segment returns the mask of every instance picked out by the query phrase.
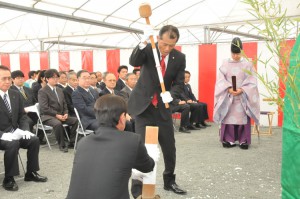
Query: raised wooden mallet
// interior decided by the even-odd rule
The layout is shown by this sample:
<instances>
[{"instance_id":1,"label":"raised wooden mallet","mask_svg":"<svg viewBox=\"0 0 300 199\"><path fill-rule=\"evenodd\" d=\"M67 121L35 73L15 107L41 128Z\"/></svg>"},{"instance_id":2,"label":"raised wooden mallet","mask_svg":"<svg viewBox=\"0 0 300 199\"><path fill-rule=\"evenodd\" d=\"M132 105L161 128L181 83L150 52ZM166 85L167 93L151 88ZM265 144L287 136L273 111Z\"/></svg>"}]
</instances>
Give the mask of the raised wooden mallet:
<instances>
[{"instance_id":1,"label":"raised wooden mallet","mask_svg":"<svg viewBox=\"0 0 300 199\"><path fill-rule=\"evenodd\" d=\"M159 79L162 91L162 93L166 92L165 86L162 74L160 67L160 63L159 58L156 51L156 48L154 40L153 35L151 35L150 38L152 48L155 61L156 66ZM146 24L149 25L150 25L150 21L149 18L152 14L151 6L147 3L142 3L139 8L139 12L141 17L146 19ZM165 107L168 108L169 108L169 104L167 103L165 103Z\"/></svg>"}]
</instances>

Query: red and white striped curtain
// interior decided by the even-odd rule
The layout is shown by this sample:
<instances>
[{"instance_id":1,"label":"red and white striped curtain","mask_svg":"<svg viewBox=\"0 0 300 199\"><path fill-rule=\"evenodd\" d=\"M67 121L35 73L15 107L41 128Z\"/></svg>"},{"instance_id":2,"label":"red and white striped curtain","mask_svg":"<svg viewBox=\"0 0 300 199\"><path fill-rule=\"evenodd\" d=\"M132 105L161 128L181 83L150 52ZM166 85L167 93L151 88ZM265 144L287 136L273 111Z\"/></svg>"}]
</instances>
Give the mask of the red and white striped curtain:
<instances>
[{"instance_id":1,"label":"red and white striped curtain","mask_svg":"<svg viewBox=\"0 0 300 199\"><path fill-rule=\"evenodd\" d=\"M27 78L28 72L31 70L42 70L52 68L62 71L67 71L71 69L75 71L85 69L91 72L94 71L99 71L103 72L108 71L115 73L117 77L117 68L121 65L127 65L130 73L134 67L129 65L129 59L132 49L116 49L114 50L96 50L74 51L52 52L34 52L26 53L0 54L0 64L10 67L11 71L18 70L22 70ZM221 65L223 60L230 57L230 43L222 43L220 44L192 45L176 46L176 49L186 54L186 70L191 71L191 85L194 93L200 101L206 102L208 105L209 118L212 119L214 94L214 87L219 66ZM253 60L254 60L258 57L269 57L271 56L265 42L251 42L249 43L244 43L243 48L247 56ZM273 122L273 126L282 126L282 112L277 110L277 105L270 105L262 100L265 97L261 96L261 109L276 112ZM260 74L268 72L269 78L276 77L271 71L267 71L262 63L257 63L256 68ZM295 42L295 40L289 40L287 43L289 48L283 48L281 53L290 53L288 52ZM267 118L261 117L261 122L263 126L268 124ZM265 89L263 85L259 82L259 89L260 93L264 93ZM275 57L269 64L277 65L275 64L281 62Z\"/></svg>"}]
</instances>

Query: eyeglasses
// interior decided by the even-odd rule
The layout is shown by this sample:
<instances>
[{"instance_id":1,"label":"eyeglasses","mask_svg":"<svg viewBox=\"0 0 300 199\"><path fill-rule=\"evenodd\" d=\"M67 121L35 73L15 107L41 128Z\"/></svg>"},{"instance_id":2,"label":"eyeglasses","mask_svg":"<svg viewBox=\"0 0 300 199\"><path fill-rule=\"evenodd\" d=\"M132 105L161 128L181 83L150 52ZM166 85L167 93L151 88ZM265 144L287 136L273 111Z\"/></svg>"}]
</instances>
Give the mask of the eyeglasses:
<instances>
[{"instance_id":1,"label":"eyeglasses","mask_svg":"<svg viewBox=\"0 0 300 199\"><path fill-rule=\"evenodd\" d=\"M11 81L13 79L10 77L1 77L0 80L4 82L5 81Z\"/></svg>"}]
</instances>

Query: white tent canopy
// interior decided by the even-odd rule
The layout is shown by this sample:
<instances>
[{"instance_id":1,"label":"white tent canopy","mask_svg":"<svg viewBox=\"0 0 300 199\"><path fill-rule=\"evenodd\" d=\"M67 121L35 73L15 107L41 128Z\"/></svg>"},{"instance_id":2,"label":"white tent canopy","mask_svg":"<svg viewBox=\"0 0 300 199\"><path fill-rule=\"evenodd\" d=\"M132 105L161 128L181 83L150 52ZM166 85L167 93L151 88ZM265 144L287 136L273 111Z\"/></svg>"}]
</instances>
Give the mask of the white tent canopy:
<instances>
[{"instance_id":1,"label":"white tent canopy","mask_svg":"<svg viewBox=\"0 0 300 199\"><path fill-rule=\"evenodd\" d=\"M112 0L108 1L98 0L7 0L5 1L0 1L0 52L20 52L27 51L87 49L100 48L131 48L135 46L139 40L146 20L139 16L138 7L145 1L135 0ZM262 27L261 22L257 21L248 11L249 7L240 0L158 0L149 0L152 10L151 23L157 31L164 25L171 24L178 27L181 35L178 44L180 45L191 44L229 42L234 36L238 35L244 40L264 40L265 38L259 35L257 31L250 26L247 22L248 21ZM282 5L283 9L287 9L287 16L294 18L300 17L299 0L274 0ZM290 34L290 38L295 38L298 34L299 28L297 22L295 27L290 27L293 29Z\"/></svg>"}]
</instances>

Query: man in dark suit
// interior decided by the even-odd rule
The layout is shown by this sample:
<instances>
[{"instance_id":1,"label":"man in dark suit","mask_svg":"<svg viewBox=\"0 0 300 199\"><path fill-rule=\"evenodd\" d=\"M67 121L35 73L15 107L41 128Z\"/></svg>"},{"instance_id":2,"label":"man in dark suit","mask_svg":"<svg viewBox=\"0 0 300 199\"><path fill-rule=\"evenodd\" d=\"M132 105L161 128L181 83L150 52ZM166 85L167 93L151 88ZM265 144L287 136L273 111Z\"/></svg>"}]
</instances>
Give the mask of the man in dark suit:
<instances>
[{"instance_id":1,"label":"man in dark suit","mask_svg":"<svg viewBox=\"0 0 300 199\"><path fill-rule=\"evenodd\" d=\"M115 89L119 91L123 89L124 88L126 84L125 83L126 80L125 79L128 72L128 67L124 65L123 65L119 66L119 67L117 71L118 71L118 79Z\"/></svg>"},{"instance_id":2,"label":"man in dark suit","mask_svg":"<svg viewBox=\"0 0 300 199\"><path fill-rule=\"evenodd\" d=\"M135 116L135 132L141 135L143 141L145 137L145 126L159 126L159 141L164 157L165 169L163 175L165 190L171 190L178 194L186 194L186 191L182 189L176 184L174 170L175 172L176 154L175 141L171 110L166 108L163 99L166 103L171 101L169 92L164 93L161 99L161 89L158 75L151 45L144 41L143 41L133 50L129 61L131 66L141 66L141 74L139 79L129 98L128 105L129 114ZM177 28L168 24L167 26L162 27L157 38L157 52L154 56L159 56L161 66L164 79L165 88L172 93L178 93L183 90L184 78L184 73L186 65L185 55L175 49L175 46L179 38L179 32ZM141 193L141 183L133 180L132 194L136 199ZM144 31L144 35L147 39L151 33Z\"/></svg>"},{"instance_id":3,"label":"man in dark suit","mask_svg":"<svg viewBox=\"0 0 300 199\"><path fill-rule=\"evenodd\" d=\"M127 103L129 99L129 97L131 94L131 93L135 86L137 81L137 76L133 73L128 73L126 76L125 81L126 79L126 85L120 92L120 96L123 97L123 98Z\"/></svg>"},{"instance_id":4,"label":"man in dark suit","mask_svg":"<svg viewBox=\"0 0 300 199\"><path fill-rule=\"evenodd\" d=\"M101 90L102 90L101 87L102 77L102 73L99 71L97 71L96 74L97 80L96 87L100 89Z\"/></svg>"},{"instance_id":5,"label":"man in dark suit","mask_svg":"<svg viewBox=\"0 0 300 199\"><path fill-rule=\"evenodd\" d=\"M9 89L11 85L11 74L8 68L1 65L0 68L0 93L1 97L0 102L0 150L5 150L4 159L5 175L2 186L7 190L12 191L18 191L18 186L14 180L14 176L19 175L18 154L19 148L27 149L27 171L24 180L26 181L45 182L47 181L47 177L40 176L37 172L39 169L39 163L38 159L39 149L39 142L38 138L28 131L29 130L29 126L27 122L27 117L25 113L23 103L21 98L21 94L15 90ZM19 128L19 129L23 130L21 137L15 135L17 131L14 131Z\"/></svg>"},{"instance_id":6,"label":"man in dark suit","mask_svg":"<svg viewBox=\"0 0 300 199\"><path fill-rule=\"evenodd\" d=\"M64 129L63 124L66 124L70 126L70 140L69 147L73 149L77 129L78 125L78 121L76 117L71 117L68 115L68 111L66 103L63 92L60 88L56 87L59 76L59 73L54 69L50 69L45 72L45 77L48 83L45 87L39 90L38 97L39 104L40 106L41 118L44 124L48 125L53 127L60 151L64 152L68 152L68 146L65 145L64 136Z\"/></svg>"},{"instance_id":7,"label":"man in dark suit","mask_svg":"<svg viewBox=\"0 0 300 199\"><path fill-rule=\"evenodd\" d=\"M114 74L109 72L107 72L104 77L104 82L106 86L100 93L99 95L100 97L108 94L119 95L120 97L120 91L119 91L115 89L116 85L116 78ZM126 118L127 120L125 130L126 131L134 132L134 126L131 121L132 119L130 115L128 114L126 114Z\"/></svg>"},{"instance_id":8,"label":"man in dark suit","mask_svg":"<svg viewBox=\"0 0 300 199\"><path fill-rule=\"evenodd\" d=\"M33 132L33 127L36 123L37 125L38 118L37 114L34 112L28 112L26 111L26 107L29 107L35 105L37 101L35 99L33 95L32 89L27 87L23 86L24 82L24 73L20 70L16 70L11 73L13 84L11 87L11 89L15 90L19 92L20 92L23 103L25 108L25 112L27 113L29 126L31 132ZM43 131L39 130L38 132L38 136L40 141L41 146L42 145L46 144L46 141L43 140L44 136L44 135Z\"/></svg>"},{"instance_id":9,"label":"man in dark suit","mask_svg":"<svg viewBox=\"0 0 300 199\"><path fill-rule=\"evenodd\" d=\"M172 96L173 97L173 101L170 103L170 107L172 111L172 113L180 112L181 114L180 119L180 123L179 132L186 133L192 133L188 130L197 130L199 129L195 127L190 124L189 117L190 107L186 102Z\"/></svg>"},{"instance_id":10,"label":"man in dark suit","mask_svg":"<svg viewBox=\"0 0 300 199\"><path fill-rule=\"evenodd\" d=\"M114 88L116 88L116 77L113 73L109 72L106 72L103 78L103 80L106 86L105 87L99 94L100 97L104 95L109 94L120 95L120 92Z\"/></svg>"},{"instance_id":11,"label":"man in dark suit","mask_svg":"<svg viewBox=\"0 0 300 199\"><path fill-rule=\"evenodd\" d=\"M67 105L69 115L73 117L76 117L76 115L74 111L74 108L72 100L72 95L73 91L77 88L78 84L78 79L76 73L73 71L72 71L67 74L68 84L63 90L63 91Z\"/></svg>"},{"instance_id":12,"label":"man in dark suit","mask_svg":"<svg viewBox=\"0 0 300 199\"><path fill-rule=\"evenodd\" d=\"M212 126L205 123L205 120L208 119L207 104L202 102L199 102L194 95L192 91L191 87L189 83L190 79L190 75L191 76L189 71L185 71L185 79L184 92L181 93L181 96L182 100L186 101L190 106L191 113L190 118L190 122L191 124L195 123L195 127L200 128L205 128L210 126Z\"/></svg>"},{"instance_id":13,"label":"man in dark suit","mask_svg":"<svg viewBox=\"0 0 300 199\"><path fill-rule=\"evenodd\" d=\"M67 73L63 71L60 71L59 73L59 77L58 82L56 86L62 89L64 89L67 85Z\"/></svg>"},{"instance_id":14,"label":"man in dark suit","mask_svg":"<svg viewBox=\"0 0 300 199\"><path fill-rule=\"evenodd\" d=\"M78 82L79 84L77 88L72 94L72 99L74 107L78 110L81 120L84 129L89 129L95 131L96 131L99 126L99 125L96 119L94 111L94 105L99 96L98 92L90 87L90 74L88 71L84 70L80 70L77 74Z\"/></svg>"},{"instance_id":15,"label":"man in dark suit","mask_svg":"<svg viewBox=\"0 0 300 199\"><path fill-rule=\"evenodd\" d=\"M136 169L143 172L148 172L152 171L159 156L159 152L158 147L156 150L147 152L146 148L142 141L140 136L132 133L124 131L126 120L127 106L124 100L118 96L108 94L98 99L95 104L95 113L100 126L95 133L82 139L78 144L78 148L75 155L70 185L67 197L69 199L95 198L112 199L129 199L128 184L132 168ZM97 154L96 157L90 154Z\"/></svg>"}]
</instances>

